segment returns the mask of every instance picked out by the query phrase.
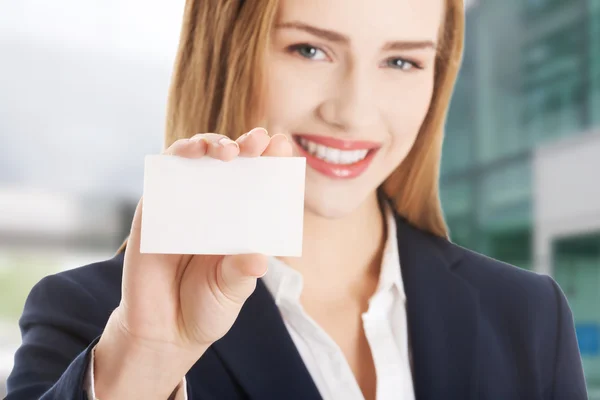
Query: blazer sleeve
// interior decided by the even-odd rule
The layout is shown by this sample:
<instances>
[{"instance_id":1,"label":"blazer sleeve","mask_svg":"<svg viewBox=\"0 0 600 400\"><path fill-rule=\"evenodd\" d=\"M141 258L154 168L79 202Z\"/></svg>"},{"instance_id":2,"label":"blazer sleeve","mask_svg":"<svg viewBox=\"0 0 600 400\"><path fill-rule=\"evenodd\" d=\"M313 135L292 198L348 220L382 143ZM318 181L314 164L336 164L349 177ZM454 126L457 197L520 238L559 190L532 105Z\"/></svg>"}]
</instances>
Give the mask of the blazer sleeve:
<instances>
[{"instance_id":1,"label":"blazer sleeve","mask_svg":"<svg viewBox=\"0 0 600 400\"><path fill-rule=\"evenodd\" d=\"M102 309L101 305L83 286L63 275L52 275L41 280L31 291L26 301L23 313L19 322L23 342L15 354L14 367L7 381L7 400L48 400L52 399L71 400L86 400L86 393L84 389L84 378L90 358L91 349L95 346L105 323L101 316L109 311Z\"/></svg>"},{"instance_id":2,"label":"blazer sleeve","mask_svg":"<svg viewBox=\"0 0 600 400\"><path fill-rule=\"evenodd\" d=\"M574 325L573 315L566 298L563 292L555 281L552 278L548 277L554 290L556 302L556 321L557 321L553 380L552 387L552 395L551 399L560 400L564 399L579 400L588 400L585 378Z\"/></svg>"}]
</instances>

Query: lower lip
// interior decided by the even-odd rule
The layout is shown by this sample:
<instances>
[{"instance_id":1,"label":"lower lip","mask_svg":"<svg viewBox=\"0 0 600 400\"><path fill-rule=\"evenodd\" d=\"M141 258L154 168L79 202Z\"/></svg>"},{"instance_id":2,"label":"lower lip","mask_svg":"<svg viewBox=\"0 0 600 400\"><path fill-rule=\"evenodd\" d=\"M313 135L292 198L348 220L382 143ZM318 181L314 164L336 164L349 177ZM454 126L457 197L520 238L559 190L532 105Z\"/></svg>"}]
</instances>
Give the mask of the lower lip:
<instances>
[{"instance_id":1,"label":"lower lip","mask_svg":"<svg viewBox=\"0 0 600 400\"><path fill-rule=\"evenodd\" d=\"M352 179L358 177L367 169L374 157L378 149L370 149L365 158L353 164L333 164L309 154L298 142L296 145L299 150L300 154L306 157L308 165L312 168L326 176L337 179Z\"/></svg>"}]
</instances>

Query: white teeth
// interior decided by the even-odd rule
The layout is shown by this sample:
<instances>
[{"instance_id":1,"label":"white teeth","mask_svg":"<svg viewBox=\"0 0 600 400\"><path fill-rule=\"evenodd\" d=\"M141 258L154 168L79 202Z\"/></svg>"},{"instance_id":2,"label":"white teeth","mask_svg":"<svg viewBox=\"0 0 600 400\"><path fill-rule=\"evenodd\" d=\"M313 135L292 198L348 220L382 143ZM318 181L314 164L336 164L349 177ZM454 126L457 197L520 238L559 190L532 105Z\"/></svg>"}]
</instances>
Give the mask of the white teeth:
<instances>
[{"instance_id":1,"label":"white teeth","mask_svg":"<svg viewBox=\"0 0 600 400\"><path fill-rule=\"evenodd\" d=\"M340 163L341 150L332 148L327 148L326 156L325 159L329 162L337 164L341 164Z\"/></svg>"},{"instance_id":2,"label":"white teeth","mask_svg":"<svg viewBox=\"0 0 600 400\"><path fill-rule=\"evenodd\" d=\"M321 145L317 145L316 151L317 150L316 154L318 158L325 159L327 152L327 147Z\"/></svg>"},{"instance_id":3,"label":"white teeth","mask_svg":"<svg viewBox=\"0 0 600 400\"><path fill-rule=\"evenodd\" d=\"M352 158L352 156L354 152L345 152L340 154L339 160L341 164L347 164L351 162Z\"/></svg>"},{"instance_id":4,"label":"white teeth","mask_svg":"<svg viewBox=\"0 0 600 400\"><path fill-rule=\"evenodd\" d=\"M308 140L304 138L300 138L299 142L304 149L313 156L333 164L339 164L346 165L355 163L365 158L368 153L368 150L360 150L346 151L325 146Z\"/></svg>"}]
</instances>

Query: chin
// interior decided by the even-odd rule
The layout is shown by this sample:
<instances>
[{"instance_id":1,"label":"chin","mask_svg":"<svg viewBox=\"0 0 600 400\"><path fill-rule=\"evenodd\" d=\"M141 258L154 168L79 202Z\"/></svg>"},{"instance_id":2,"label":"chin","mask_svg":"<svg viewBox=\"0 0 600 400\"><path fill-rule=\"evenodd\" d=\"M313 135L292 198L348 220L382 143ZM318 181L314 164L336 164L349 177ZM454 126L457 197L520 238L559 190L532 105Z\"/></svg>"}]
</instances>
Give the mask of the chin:
<instances>
[{"instance_id":1,"label":"chin","mask_svg":"<svg viewBox=\"0 0 600 400\"><path fill-rule=\"evenodd\" d=\"M360 207L371 193L369 191L355 190L347 190L351 188L335 188L328 184L326 188L320 185L311 185L312 182L307 181L307 185L305 195L305 212L322 218L331 219L338 219L350 215Z\"/></svg>"}]
</instances>

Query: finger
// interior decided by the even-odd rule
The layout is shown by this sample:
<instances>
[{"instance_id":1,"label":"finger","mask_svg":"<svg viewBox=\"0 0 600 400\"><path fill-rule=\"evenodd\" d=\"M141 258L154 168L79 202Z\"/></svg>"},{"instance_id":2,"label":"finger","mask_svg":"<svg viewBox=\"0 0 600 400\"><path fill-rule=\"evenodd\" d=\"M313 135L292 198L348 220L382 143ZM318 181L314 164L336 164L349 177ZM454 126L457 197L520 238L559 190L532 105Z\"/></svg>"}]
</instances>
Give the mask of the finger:
<instances>
[{"instance_id":1,"label":"finger","mask_svg":"<svg viewBox=\"0 0 600 400\"><path fill-rule=\"evenodd\" d=\"M287 157L292 156L293 151L291 143L286 135L280 134L275 134L271 139L269 144L261 156L270 156Z\"/></svg>"},{"instance_id":2,"label":"finger","mask_svg":"<svg viewBox=\"0 0 600 400\"><path fill-rule=\"evenodd\" d=\"M139 201L135 209L129 236L126 249L126 253L131 252L139 253L140 246L141 230L142 211L143 205L143 196Z\"/></svg>"},{"instance_id":3,"label":"finger","mask_svg":"<svg viewBox=\"0 0 600 400\"><path fill-rule=\"evenodd\" d=\"M224 295L231 300L242 304L254 290L256 286L256 279L264 275L267 270L267 257L259 254L249 254L245 255L230 255L223 258L217 271L217 285Z\"/></svg>"},{"instance_id":4,"label":"finger","mask_svg":"<svg viewBox=\"0 0 600 400\"><path fill-rule=\"evenodd\" d=\"M240 149L238 144L234 141L224 135L214 134L205 134L204 138L205 137L209 144L207 150L206 154L210 157L224 161L229 161L238 156Z\"/></svg>"},{"instance_id":5,"label":"finger","mask_svg":"<svg viewBox=\"0 0 600 400\"><path fill-rule=\"evenodd\" d=\"M159 261L161 260L166 261L173 261L177 259L178 255L166 254L157 254L141 253L140 249L141 237L141 231L143 207L143 198L142 196L136 207L131 225L130 234L127 240L127 245L125 249L125 261L127 265L140 265L144 263L139 260L150 258L154 258ZM148 268L151 263L147 263Z\"/></svg>"},{"instance_id":6,"label":"finger","mask_svg":"<svg viewBox=\"0 0 600 400\"><path fill-rule=\"evenodd\" d=\"M208 149L209 144L205 139L204 141L200 136L188 139L181 139L176 141L163 152L163 154L179 156L189 158L197 158L205 156Z\"/></svg>"},{"instance_id":7,"label":"finger","mask_svg":"<svg viewBox=\"0 0 600 400\"><path fill-rule=\"evenodd\" d=\"M263 128L255 128L238 138L237 141L240 147L240 151L239 155L245 157L256 157L261 155L264 151L270 142L270 138L267 131Z\"/></svg>"}]
</instances>

